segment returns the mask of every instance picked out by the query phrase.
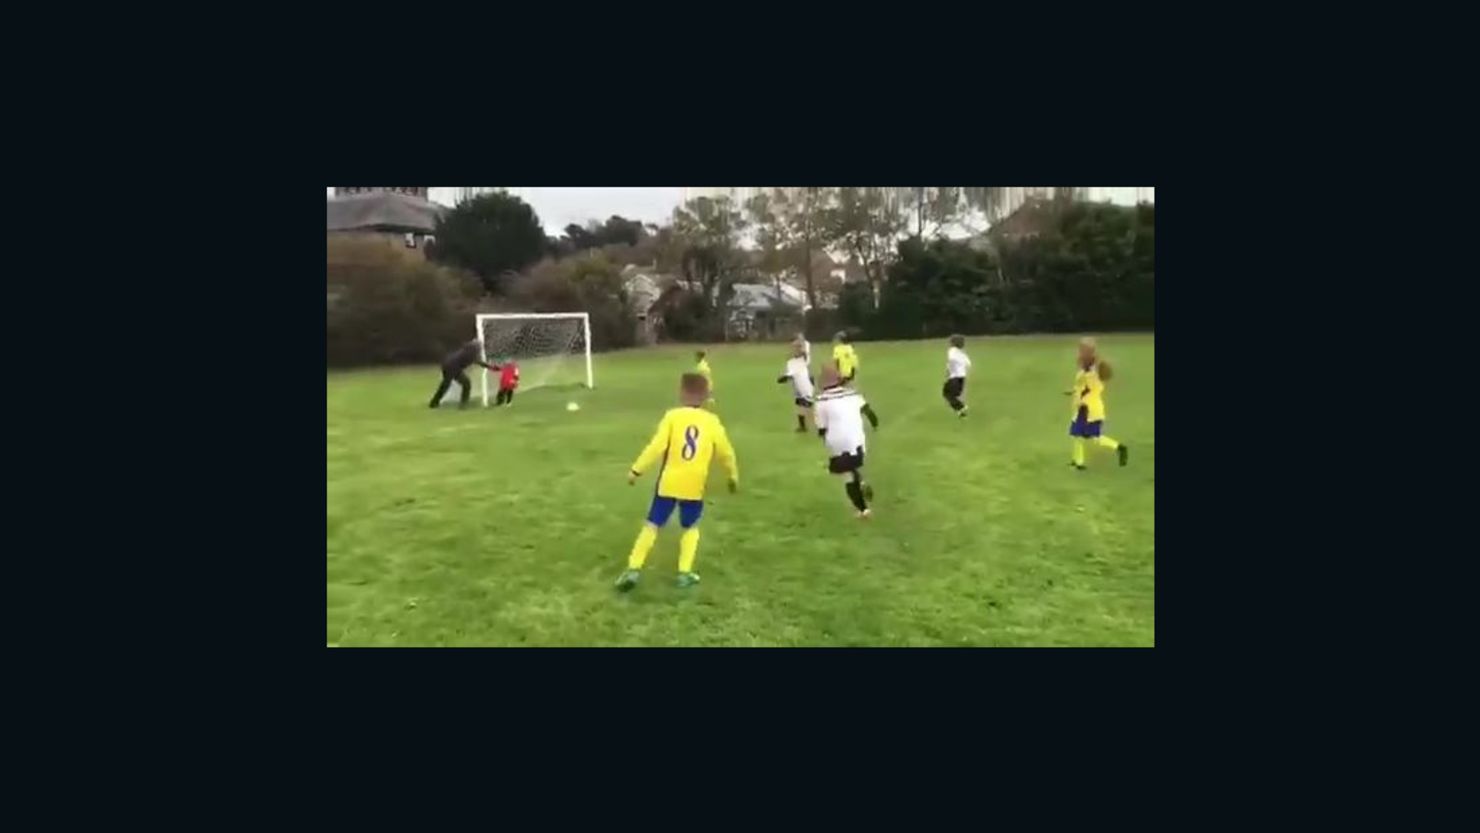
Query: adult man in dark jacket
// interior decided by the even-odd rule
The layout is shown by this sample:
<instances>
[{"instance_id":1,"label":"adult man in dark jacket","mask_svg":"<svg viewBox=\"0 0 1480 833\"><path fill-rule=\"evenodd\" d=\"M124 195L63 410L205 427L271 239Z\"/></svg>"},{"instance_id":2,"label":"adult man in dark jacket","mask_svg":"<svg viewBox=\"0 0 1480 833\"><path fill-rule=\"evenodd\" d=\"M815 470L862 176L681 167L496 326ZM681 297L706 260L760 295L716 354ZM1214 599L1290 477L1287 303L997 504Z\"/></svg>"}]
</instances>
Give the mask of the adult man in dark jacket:
<instances>
[{"instance_id":1,"label":"adult man in dark jacket","mask_svg":"<svg viewBox=\"0 0 1480 833\"><path fill-rule=\"evenodd\" d=\"M466 408L471 392L471 383L465 371L467 367L475 364L490 370L497 370L497 367L487 364L481 360L481 343L479 339L472 339L446 356L441 365L442 378L429 404L429 408L436 408L454 380L462 387L459 407Z\"/></svg>"}]
</instances>

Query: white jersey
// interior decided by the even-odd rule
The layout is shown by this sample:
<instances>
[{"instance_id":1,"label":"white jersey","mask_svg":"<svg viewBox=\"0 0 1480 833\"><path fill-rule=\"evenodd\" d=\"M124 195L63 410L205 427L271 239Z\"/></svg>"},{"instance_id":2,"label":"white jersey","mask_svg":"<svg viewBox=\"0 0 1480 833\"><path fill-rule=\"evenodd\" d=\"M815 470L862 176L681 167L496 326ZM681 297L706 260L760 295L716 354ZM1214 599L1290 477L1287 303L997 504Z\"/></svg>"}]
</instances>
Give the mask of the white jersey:
<instances>
[{"instance_id":1,"label":"white jersey","mask_svg":"<svg viewBox=\"0 0 1480 833\"><path fill-rule=\"evenodd\" d=\"M949 379L965 378L971 365L971 359L960 349L953 346L948 349L946 366Z\"/></svg>"},{"instance_id":2,"label":"white jersey","mask_svg":"<svg viewBox=\"0 0 1480 833\"><path fill-rule=\"evenodd\" d=\"M823 390L817 399L814 418L818 429L826 429L824 440L829 453L834 456L847 453L853 453L865 449L864 419L861 412L867 401L855 390L848 387L831 387Z\"/></svg>"},{"instance_id":3,"label":"white jersey","mask_svg":"<svg viewBox=\"0 0 1480 833\"><path fill-rule=\"evenodd\" d=\"M784 374L790 378L796 398L812 399L814 395L814 388L810 376L810 371L808 363L804 358L791 358L786 364Z\"/></svg>"}]
</instances>

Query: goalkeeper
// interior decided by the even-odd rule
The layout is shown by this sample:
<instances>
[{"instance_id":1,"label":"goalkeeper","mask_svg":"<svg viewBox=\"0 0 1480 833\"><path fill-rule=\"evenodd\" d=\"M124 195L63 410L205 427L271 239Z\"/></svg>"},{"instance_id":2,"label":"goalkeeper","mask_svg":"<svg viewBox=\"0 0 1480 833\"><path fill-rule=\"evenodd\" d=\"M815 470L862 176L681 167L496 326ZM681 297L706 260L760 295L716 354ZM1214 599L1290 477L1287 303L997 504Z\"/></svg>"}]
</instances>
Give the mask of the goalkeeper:
<instances>
[{"instance_id":1,"label":"goalkeeper","mask_svg":"<svg viewBox=\"0 0 1480 833\"><path fill-rule=\"evenodd\" d=\"M442 379L429 403L429 407L434 409L438 407L442 398L447 392L452 382L456 381L461 386L459 408L467 407L471 392L471 383L466 373L466 368L475 364L489 370L496 370L497 368L481 361L481 340L476 338L464 344L445 357L441 365Z\"/></svg>"}]
</instances>

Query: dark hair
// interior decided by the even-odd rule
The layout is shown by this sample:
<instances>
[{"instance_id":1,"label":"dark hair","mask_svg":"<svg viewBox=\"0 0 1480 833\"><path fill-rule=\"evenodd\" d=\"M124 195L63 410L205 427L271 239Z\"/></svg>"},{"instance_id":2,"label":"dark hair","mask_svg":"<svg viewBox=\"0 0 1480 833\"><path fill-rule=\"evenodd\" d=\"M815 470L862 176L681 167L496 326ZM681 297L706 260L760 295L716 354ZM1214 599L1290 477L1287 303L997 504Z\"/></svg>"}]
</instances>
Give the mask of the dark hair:
<instances>
[{"instance_id":1,"label":"dark hair","mask_svg":"<svg viewBox=\"0 0 1480 833\"><path fill-rule=\"evenodd\" d=\"M964 348L965 339L963 335L956 334L949 337L949 343L956 348Z\"/></svg>"},{"instance_id":2,"label":"dark hair","mask_svg":"<svg viewBox=\"0 0 1480 833\"><path fill-rule=\"evenodd\" d=\"M707 357L707 350L700 349L695 351L696 356L702 358Z\"/></svg>"},{"instance_id":3,"label":"dark hair","mask_svg":"<svg viewBox=\"0 0 1480 833\"><path fill-rule=\"evenodd\" d=\"M692 395L707 395L708 391L708 381L702 374L696 373L684 373L681 378L681 389L684 393Z\"/></svg>"}]
</instances>

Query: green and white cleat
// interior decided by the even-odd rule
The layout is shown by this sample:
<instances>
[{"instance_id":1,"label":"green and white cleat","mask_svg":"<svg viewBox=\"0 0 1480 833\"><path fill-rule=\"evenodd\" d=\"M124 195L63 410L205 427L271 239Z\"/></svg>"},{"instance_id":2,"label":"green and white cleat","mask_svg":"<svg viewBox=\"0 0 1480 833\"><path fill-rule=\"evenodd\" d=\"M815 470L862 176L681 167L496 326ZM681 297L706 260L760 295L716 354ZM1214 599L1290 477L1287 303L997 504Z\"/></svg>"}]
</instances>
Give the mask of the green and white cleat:
<instances>
[{"instance_id":1,"label":"green and white cleat","mask_svg":"<svg viewBox=\"0 0 1480 833\"><path fill-rule=\"evenodd\" d=\"M687 588L697 585L700 581L700 576L694 572L685 572L679 574L676 581L677 588Z\"/></svg>"},{"instance_id":2,"label":"green and white cleat","mask_svg":"<svg viewBox=\"0 0 1480 833\"><path fill-rule=\"evenodd\" d=\"M615 586L618 591L625 592L630 590L637 585L641 574L639 570L629 569L622 574L615 583Z\"/></svg>"}]
</instances>

